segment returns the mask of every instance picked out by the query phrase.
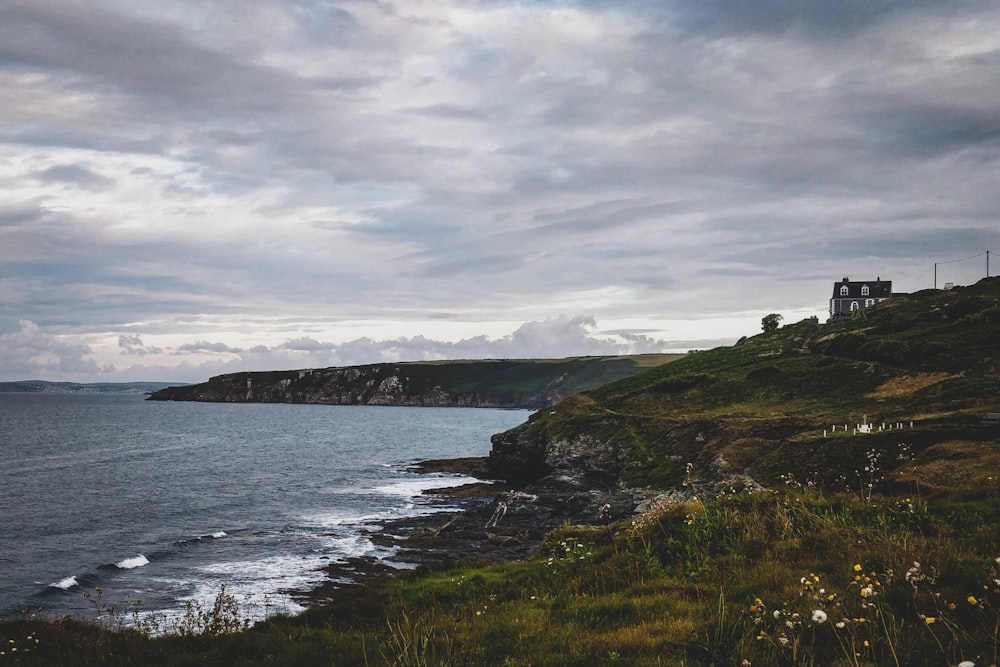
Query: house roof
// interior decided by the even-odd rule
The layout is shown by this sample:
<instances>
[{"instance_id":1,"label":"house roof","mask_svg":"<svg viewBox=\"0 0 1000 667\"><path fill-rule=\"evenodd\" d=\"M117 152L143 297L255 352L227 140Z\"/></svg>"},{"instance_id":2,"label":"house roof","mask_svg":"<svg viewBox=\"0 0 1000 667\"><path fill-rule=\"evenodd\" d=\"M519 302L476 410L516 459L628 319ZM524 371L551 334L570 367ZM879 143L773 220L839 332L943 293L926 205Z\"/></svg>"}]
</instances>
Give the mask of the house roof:
<instances>
[{"instance_id":1,"label":"house roof","mask_svg":"<svg viewBox=\"0 0 1000 667\"><path fill-rule=\"evenodd\" d=\"M888 298L892 296L892 281L883 281L879 279L867 281L851 281L845 278L843 280L835 283L833 289L833 298L849 298L853 299L870 298ZM841 293L841 288L846 285L848 289L846 295ZM868 286L868 294L863 294L863 287Z\"/></svg>"}]
</instances>

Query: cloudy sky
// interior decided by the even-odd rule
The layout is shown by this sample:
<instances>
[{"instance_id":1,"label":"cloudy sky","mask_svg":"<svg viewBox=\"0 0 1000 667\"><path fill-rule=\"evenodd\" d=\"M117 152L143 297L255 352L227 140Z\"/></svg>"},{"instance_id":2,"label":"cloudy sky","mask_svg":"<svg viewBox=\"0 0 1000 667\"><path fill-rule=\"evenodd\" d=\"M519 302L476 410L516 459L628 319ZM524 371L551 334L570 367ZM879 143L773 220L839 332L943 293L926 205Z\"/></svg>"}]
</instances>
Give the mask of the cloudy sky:
<instances>
[{"instance_id":1,"label":"cloudy sky","mask_svg":"<svg viewBox=\"0 0 1000 667\"><path fill-rule=\"evenodd\" d=\"M866 0L188 0L0 0L0 379L200 381L220 372L327 366L402 359L560 356L705 348L759 332L761 316L776 311L789 321L825 314L833 283L841 277L892 279L897 292L932 287L935 264L1000 250L1000 3ZM985 257L938 265L938 281L969 284L985 275Z\"/></svg>"}]
</instances>

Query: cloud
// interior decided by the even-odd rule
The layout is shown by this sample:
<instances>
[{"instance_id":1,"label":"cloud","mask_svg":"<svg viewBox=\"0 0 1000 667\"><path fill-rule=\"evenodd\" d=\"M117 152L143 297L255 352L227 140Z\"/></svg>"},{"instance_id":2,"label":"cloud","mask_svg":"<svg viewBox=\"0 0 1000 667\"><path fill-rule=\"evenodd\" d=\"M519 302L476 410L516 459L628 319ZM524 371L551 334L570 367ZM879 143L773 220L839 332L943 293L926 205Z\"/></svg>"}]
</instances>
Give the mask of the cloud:
<instances>
[{"instance_id":1,"label":"cloud","mask_svg":"<svg viewBox=\"0 0 1000 667\"><path fill-rule=\"evenodd\" d=\"M178 346L175 351L176 354L210 353L214 354L240 354L246 351L220 342L214 343L206 341L199 341L194 343L186 344Z\"/></svg>"},{"instance_id":2,"label":"cloud","mask_svg":"<svg viewBox=\"0 0 1000 667\"><path fill-rule=\"evenodd\" d=\"M68 378L89 377L102 371L92 356L93 352L89 346L46 333L34 322L22 320L18 324L18 330L10 333L0 334L0 365L4 370L4 375L11 379L46 379L51 377Z\"/></svg>"},{"instance_id":3,"label":"cloud","mask_svg":"<svg viewBox=\"0 0 1000 667\"><path fill-rule=\"evenodd\" d=\"M824 308L831 280L864 272L891 278L904 291L930 286L933 262L997 247L995 167L1000 163L1000 41L995 37L1000 11L994 3L737 0L467 2L414 0L238 3L15 0L0 13L0 331L19 331L21 319L89 346L101 366L128 359L190 369L415 357L547 354L655 347L662 341L713 340L713 335L669 333L679 321L727 321L717 340L739 338L738 313ZM596 322L639 320L660 322L653 340L606 334L578 314L590 313ZM431 320L482 324L481 333L441 341ZM344 336L337 322L394 322L388 334ZM134 323L158 322L156 334ZM508 338L489 329L501 321Z\"/></svg>"},{"instance_id":4,"label":"cloud","mask_svg":"<svg viewBox=\"0 0 1000 667\"><path fill-rule=\"evenodd\" d=\"M112 186L114 181L101 175L84 165L76 164L68 164L64 165L55 165L35 173L33 177L43 182L54 183L64 183L76 185L82 188L94 190L103 190Z\"/></svg>"},{"instance_id":5,"label":"cloud","mask_svg":"<svg viewBox=\"0 0 1000 667\"><path fill-rule=\"evenodd\" d=\"M122 354L143 356L153 354L162 354L163 348L152 346L145 346L139 334L121 334L118 338L118 345Z\"/></svg>"}]
</instances>

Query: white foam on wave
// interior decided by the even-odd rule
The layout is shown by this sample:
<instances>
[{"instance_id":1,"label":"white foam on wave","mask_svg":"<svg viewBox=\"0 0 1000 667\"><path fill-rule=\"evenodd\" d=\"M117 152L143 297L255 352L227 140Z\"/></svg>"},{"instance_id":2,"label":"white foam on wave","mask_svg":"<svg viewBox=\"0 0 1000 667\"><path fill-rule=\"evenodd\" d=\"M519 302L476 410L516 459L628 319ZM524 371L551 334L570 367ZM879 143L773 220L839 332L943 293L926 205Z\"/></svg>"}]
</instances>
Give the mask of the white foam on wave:
<instances>
[{"instance_id":1,"label":"white foam on wave","mask_svg":"<svg viewBox=\"0 0 1000 667\"><path fill-rule=\"evenodd\" d=\"M324 549L328 551L330 556L337 560L347 559L352 557L371 556L382 558L395 552L384 548L379 548L365 535L358 533L343 535L324 535L321 542Z\"/></svg>"},{"instance_id":2,"label":"white foam on wave","mask_svg":"<svg viewBox=\"0 0 1000 667\"><path fill-rule=\"evenodd\" d=\"M142 567L149 564L150 562L143 554L139 554L133 557L124 559L114 564L120 569L128 570Z\"/></svg>"},{"instance_id":3,"label":"white foam on wave","mask_svg":"<svg viewBox=\"0 0 1000 667\"><path fill-rule=\"evenodd\" d=\"M220 539L228 536L227 535L224 531L219 531L212 534L211 535L212 538L216 539Z\"/></svg>"},{"instance_id":4,"label":"white foam on wave","mask_svg":"<svg viewBox=\"0 0 1000 667\"><path fill-rule=\"evenodd\" d=\"M71 576L54 583L48 585L51 587L58 588L63 590L67 590L75 586L79 586L78 582L75 576Z\"/></svg>"},{"instance_id":5,"label":"white foam on wave","mask_svg":"<svg viewBox=\"0 0 1000 667\"><path fill-rule=\"evenodd\" d=\"M301 524L307 528L322 529L333 529L343 527L351 527L383 521L398 516L398 512L387 510L376 512L361 513L345 509L332 509L324 512L311 514L300 517Z\"/></svg>"},{"instance_id":6,"label":"white foam on wave","mask_svg":"<svg viewBox=\"0 0 1000 667\"><path fill-rule=\"evenodd\" d=\"M306 590L324 581L327 577L322 568L328 561L315 556L280 556L276 555L257 560L227 561L208 564L198 568L199 572L209 576L188 599L195 600L203 605L212 603L224 582L226 593L233 596L246 614L255 619L278 613L300 613L304 608L283 591L296 590Z\"/></svg>"},{"instance_id":7,"label":"white foam on wave","mask_svg":"<svg viewBox=\"0 0 1000 667\"><path fill-rule=\"evenodd\" d=\"M403 479L376 486L374 490L387 495L410 497L419 497L426 491L432 489L458 486L481 482L479 479L464 475L444 476L436 476L420 475L419 477L408 479Z\"/></svg>"}]
</instances>

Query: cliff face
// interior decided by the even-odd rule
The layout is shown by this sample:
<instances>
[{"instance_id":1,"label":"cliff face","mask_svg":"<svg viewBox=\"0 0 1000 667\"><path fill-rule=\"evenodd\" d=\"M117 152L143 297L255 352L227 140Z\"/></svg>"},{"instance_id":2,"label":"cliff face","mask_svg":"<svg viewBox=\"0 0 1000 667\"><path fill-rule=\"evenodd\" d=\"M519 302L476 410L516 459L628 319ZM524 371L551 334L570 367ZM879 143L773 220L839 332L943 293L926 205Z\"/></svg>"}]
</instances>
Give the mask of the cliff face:
<instances>
[{"instance_id":1,"label":"cliff face","mask_svg":"<svg viewBox=\"0 0 1000 667\"><path fill-rule=\"evenodd\" d=\"M570 393L634 374L642 369L641 362L649 364L652 360L636 357L589 357L558 360L505 360L385 364L305 370L237 373L217 376L202 384L167 388L153 394L150 400L170 400L216 402L269 402L344 405L384 405L428 407L477 407L538 409L559 401ZM651 363L669 361L671 357L655 356Z\"/></svg>"}]
</instances>

